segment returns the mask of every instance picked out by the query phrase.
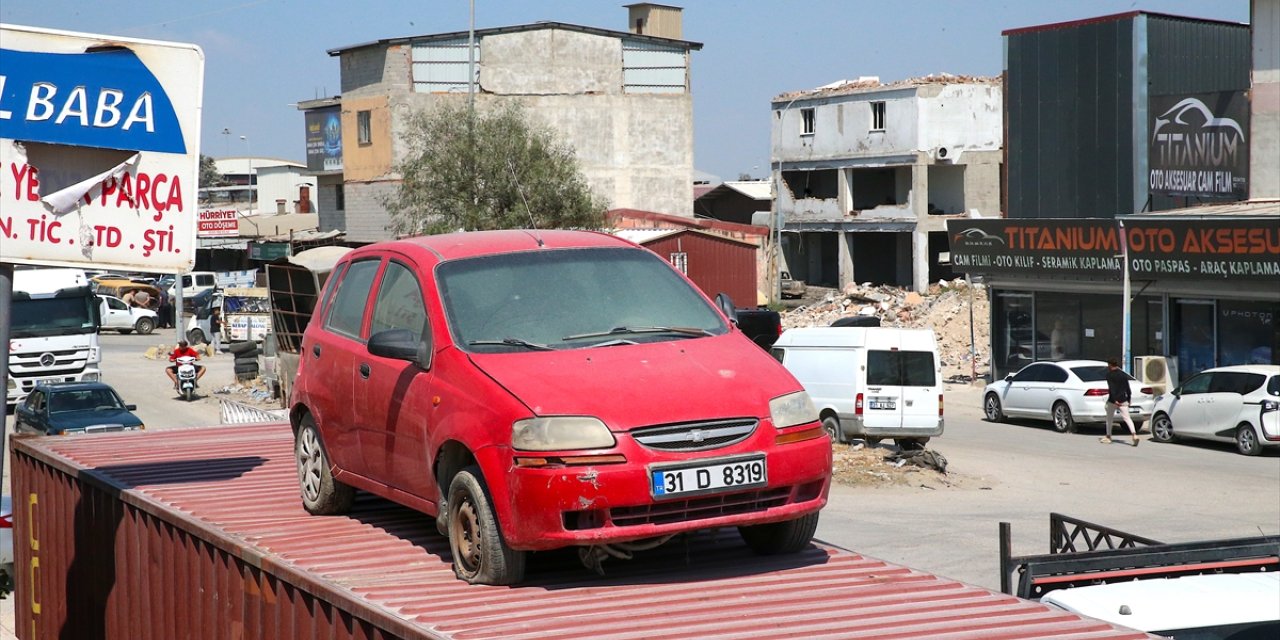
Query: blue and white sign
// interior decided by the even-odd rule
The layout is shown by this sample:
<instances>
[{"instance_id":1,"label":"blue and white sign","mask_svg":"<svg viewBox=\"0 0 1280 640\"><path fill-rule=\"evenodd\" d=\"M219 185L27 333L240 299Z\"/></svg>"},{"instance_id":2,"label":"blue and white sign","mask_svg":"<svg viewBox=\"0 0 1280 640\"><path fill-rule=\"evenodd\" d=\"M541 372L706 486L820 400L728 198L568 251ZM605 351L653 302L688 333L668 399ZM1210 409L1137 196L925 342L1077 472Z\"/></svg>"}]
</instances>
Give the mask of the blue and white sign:
<instances>
[{"instance_id":1,"label":"blue and white sign","mask_svg":"<svg viewBox=\"0 0 1280 640\"><path fill-rule=\"evenodd\" d=\"M0 24L0 262L38 265L107 268L171 273L190 270L195 260L200 132L204 55L196 45L67 32Z\"/></svg>"}]
</instances>

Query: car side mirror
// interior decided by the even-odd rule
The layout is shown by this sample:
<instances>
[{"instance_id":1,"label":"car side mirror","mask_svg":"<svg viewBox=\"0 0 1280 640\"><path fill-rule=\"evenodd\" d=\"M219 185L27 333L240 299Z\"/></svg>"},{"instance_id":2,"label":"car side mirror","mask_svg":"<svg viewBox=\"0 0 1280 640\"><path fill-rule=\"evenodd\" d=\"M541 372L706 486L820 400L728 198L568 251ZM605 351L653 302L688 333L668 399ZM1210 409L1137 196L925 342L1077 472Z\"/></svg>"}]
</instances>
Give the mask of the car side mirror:
<instances>
[{"instance_id":1,"label":"car side mirror","mask_svg":"<svg viewBox=\"0 0 1280 640\"><path fill-rule=\"evenodd\" d=\"M726 293L721 292L716 295L715 301L721 310L735 326L739 323L737 310L730 296Z\"/></svg>"},{"instance_id":2,"label":"car side mirror","mask_svg":"<svg viewBox=\"0 0 1280 640\"><path fill-rule=\"evenodd\" d=\"M1171 395L1175 397L1176 398L1180 398L1182 394L1182 390L1181 387L1177 387L1171 391Z\"/></svg>"},{"instance_id":3,"label":"car side mirror","mask_svg":"<svg viewBox=\"0 0 1280 640\"><path fill-rule=\"evenodd\" d=\"M388 329L377 333L371 336L367 345L367 349L370 354L381 357L403 360L412 362L424 369L430 369L431 351L429 340L420 340L414 333L404 329Z\"/></svg>"},{"instance_id":4,"label":"car side mirror","mask_svg":"<svg viewBox=\"0 0 1280 640\"><path fill-rule=\"evenodd\" d=\"M1004 380L1007 382L1012 382L1014 377L1015 376L1011 373L1005 376Z\"/></svg>"},{"instance_id":5,"label":"car side mirror","mask_svg":"<svg viewBox=\"0 0 1280 640\"><path fill-rule=\"evenodd\" d=\"M137 405L135 404L126 404L124 408L128 411L136 411L137 409Z\"/></svg>"}]
</instances>

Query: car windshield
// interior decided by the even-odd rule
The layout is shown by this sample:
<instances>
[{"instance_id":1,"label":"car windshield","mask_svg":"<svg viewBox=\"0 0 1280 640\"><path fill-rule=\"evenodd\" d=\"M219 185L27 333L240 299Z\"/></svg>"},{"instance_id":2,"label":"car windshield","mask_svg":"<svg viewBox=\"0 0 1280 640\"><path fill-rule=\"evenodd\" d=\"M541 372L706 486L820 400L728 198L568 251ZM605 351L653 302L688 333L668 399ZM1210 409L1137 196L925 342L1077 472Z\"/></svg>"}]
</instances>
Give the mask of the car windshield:
<instances>
[{"instance_id":1,"label":"car windshield","mask_svg":"<svg viewBox=\"0 0 1280 640\"><path fill-rule=\"evenodd\" d=\"M593 248L532 251L450 261L438 266L437 276L451 331L462 349L478 352L506 352L597 347L621 344L689 339L726 333L729 329L715 308L665 262L645 250L625 248Z\"/></svg>"},{"instance_id":2,"label":"car windshield","mask_svg":"<svg viewBox=\"0 0 1280 640\"><path fill-rule=\"evenodd\" d=\"M56 392L50 395L49 406L50 413L58 413L78 411L105 410L113 410L123 408L119 399L114 392L107 389L82 389Z\"/></svg>"},{"instance_id":3,"label":"car windshield","mask_svg":"<svg viewBox=\"0 0 1280 640\"><path fill-rule=\"evenodd\" d=\"M1094 366L1086 366L1072 367L1071 370L1082 382L1097 382L1106 380L1108 368L1102 365L1096 365ZM1125 372L1126 378L1130 380L1135 379Z\"/></svg>"}]
</instances>

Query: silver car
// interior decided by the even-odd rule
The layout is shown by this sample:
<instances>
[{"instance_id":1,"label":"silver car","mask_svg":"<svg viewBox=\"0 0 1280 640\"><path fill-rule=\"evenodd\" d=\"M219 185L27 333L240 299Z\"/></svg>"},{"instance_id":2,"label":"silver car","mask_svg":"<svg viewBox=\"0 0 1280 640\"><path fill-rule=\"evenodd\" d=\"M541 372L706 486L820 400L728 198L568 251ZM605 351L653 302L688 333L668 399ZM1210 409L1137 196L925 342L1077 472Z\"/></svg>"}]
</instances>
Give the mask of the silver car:
<instances>
[{"instance_id":1,"label":"silver car","mask_svg":"<svg viewBox=\"0 0 1280 640\"><path fill-rule=\"evenodd\" d=\"M1074 432L1078 424L1105 422L1105 404L1109 393L1106 381L1107 363L1096 360L1069 360L1033 363L999 381L988 384L984 391L984 416L991 421L1000 421L1007 417L1051 420L1056 432ZM1130 416L1138 429L1151 416L1154 403L1153 388L1144 386L1129 376L1131 391Z\"/></svg>"},{"instance_id":2,"label":"silver car","mask_svg":"<svg viewBox=\"0 0 1280 640\"><path fill-rule=\"evenodd\" d=\"M1152 425L1152 439L1162 442L1170 442L1179 438L1192 438L1235 443L1238 451L1245 455L1258 455L1267 447L1280 447L1280 365L1241 365L1209 369L1198 374L1170 392L1157 398Z\"/></svg>"}]
</instances>

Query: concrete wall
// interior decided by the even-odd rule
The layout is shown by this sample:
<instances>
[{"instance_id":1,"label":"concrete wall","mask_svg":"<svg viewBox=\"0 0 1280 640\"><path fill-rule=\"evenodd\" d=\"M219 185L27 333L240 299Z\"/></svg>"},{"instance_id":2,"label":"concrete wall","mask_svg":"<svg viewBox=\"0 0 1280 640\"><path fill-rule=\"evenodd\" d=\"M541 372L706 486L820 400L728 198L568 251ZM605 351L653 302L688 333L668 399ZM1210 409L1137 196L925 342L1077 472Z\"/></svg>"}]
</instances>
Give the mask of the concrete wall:
<instances>
[{"instance_id":1,"label":"concrete wall","mask_svg":"<svg viewBox=\"0 0 1280 640\"><path fill-rule=\"evenodd\" d=\"M394 143L401 137L392 135L393 116L387 95L372 95L361 97L344 97L341 112L343 167L346 180L365 181L387 177L392 172ZM370 143L359 144L358 114L362 111L370 111ZM403 152L396 159L403 157Z\"/></svg>"},{"instance_id":2,"label":"concrete wall","mask_svg":"<svg viewBox=\"0 0 1280 640\"><path fill-rule=\"evenodd\" d=\"M1253 52L1250 148L1250 199L1280 198L1280 0L1251 0L1252 45Z\"/></svg>"},{"instance_id":3,"label":"concrete wall","mask_svg":"<svg viewBox=\"0 0 1280 640\"><path fill-rule=\"evenodd\" d=\"M320 176L318 180L316 201L319 209L318 214L318 227L320 231L341 230L346 228L345 197L345 188L340 175ZM344 189L344 196L341 208L338 201L337 194L339 188Z\"/></svg>"},{"instance_id":4,"label":"concrete wall","mask_svg":"<svg viewBox=\"0 0 1280 640\"><path fill-rule=\"evenodd\" d=\"M911 154L917 150L916 139L917 105L914 86L867 93L797 99L789 104L774 105L771 148L774 162L819 161L835 159L866 158ZM871 103L875 101L885 101L885 127L883 131L871 131ZM803 134L803 109L814 108L814 134Z\"/></svg>"},{"instance_id":5,"label":"concrete wall","mask_svg":"<svg viewBox=\"0 0 1280 640\"><path fill-rule=\"evenodd\" d=\"M359 182L348 181L345 185L346 223L346 240L352 242L374 242L391 238L390 227L390 217L382 203L383 199L390 196L398 184L393 181Z\"/></svg>"},{"instance_id":6,"label":"concrete wall","mask_svg":"<svg viewBox=\"0 0 1280 640\"><path fill-rule=\"evenodd\" d=\"M964 151L999 151L1002 147L1002 91L998 85L984 84L941 85L922 85L919 89L919 137L917 150L932 154L938 147L947 147L954 161L962 163Z\"/></svg>"}]
</instances>

